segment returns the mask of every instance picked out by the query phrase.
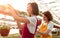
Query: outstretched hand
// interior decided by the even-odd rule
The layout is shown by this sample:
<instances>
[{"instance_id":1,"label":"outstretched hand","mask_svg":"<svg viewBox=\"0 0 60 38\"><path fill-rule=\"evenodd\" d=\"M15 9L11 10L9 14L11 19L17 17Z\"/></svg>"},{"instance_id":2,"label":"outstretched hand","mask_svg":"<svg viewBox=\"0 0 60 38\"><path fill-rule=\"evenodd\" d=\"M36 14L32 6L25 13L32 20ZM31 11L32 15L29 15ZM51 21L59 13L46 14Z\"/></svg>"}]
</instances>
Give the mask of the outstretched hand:
<instances>
[{"instance_id":1,"label":"outstretched hand","mask_svg":"<svg viewBox=\"0 0 60 38\"><path fill-rule=\"evenodd\" d=\"M8 6L10 10L11 16L13 14L17 14L19 16L20 15L20 11L15 9L9 4L8 5Z\"/></svg>"},{"instance_id":2,"label":"outstretched hand","mask_svg":"<svg viewBox=\"0 0 60 38\"><path fill-rule=\"evenodd\" d=\"M15 10L10 4L8 4L8 8L11 10L9 11L12 16L13 16L15 13L16 15Z\"/></svg>"},{"instance_id":3,"label":"outstretched hand","mask_svg":"<svg viewBox=\"0 0 60 38\"><path fill-rule=\"evenodd\" d=\"M0 14L8 15L12 15L9 13L11 12L9 8L9 5L1 5L0 8Z\"/></svg>"}]
</instances>

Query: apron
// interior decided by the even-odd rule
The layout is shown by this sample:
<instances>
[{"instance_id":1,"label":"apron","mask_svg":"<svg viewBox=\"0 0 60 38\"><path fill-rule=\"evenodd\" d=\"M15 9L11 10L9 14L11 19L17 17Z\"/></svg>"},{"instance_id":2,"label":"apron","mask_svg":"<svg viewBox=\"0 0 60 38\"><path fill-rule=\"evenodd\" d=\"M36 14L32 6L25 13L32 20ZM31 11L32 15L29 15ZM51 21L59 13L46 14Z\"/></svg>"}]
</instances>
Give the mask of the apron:
<instances>
[{"instance_id":1,"label":"apron","mask_svg":"<svg viewBox=\"0 0 60 38\"><path fill-rule=\"evenodd\" d=\"M22 38L34 38L34 36L35 34L33 34L29 32L26 22L24 25L23 29L22 29ZM35 29L35 32L37 31L38 22L37 22L37 24L36 24L36 29ZM37 20L38 21L38 20Z\"/></svg>"},{"instance_id":2,"label":"apron","mask_svg":"<svg viewBox=\"0 0 60 38\"><path fill-rule=\"evenodd\" d=\"M42 32L45 32L47 30L48 26L47 23L46 25L42 25L40 28L41 33ZM39 38L52 38L52 36L50 35L41 35L41 37Z\"/></svg>"}]
</instances>

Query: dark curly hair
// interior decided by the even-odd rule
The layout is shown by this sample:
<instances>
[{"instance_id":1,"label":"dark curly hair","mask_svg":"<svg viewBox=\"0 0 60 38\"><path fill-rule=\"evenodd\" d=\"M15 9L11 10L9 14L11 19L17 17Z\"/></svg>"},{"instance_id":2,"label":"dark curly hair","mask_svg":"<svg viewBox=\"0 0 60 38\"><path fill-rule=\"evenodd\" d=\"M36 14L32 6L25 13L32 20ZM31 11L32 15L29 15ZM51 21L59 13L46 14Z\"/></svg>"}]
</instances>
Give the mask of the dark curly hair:
<instances>
[{"instance_id":1,"label":"dark curly hair","mask_svg":"<svg viewBox=\"0 0 60 38\"><path fill-rule=\"evenodd\" d=\"M48 21L52 21L53 17L51 13L49 11L45 11L43 14L48 18Z\"/></svg>"}]
</instances>

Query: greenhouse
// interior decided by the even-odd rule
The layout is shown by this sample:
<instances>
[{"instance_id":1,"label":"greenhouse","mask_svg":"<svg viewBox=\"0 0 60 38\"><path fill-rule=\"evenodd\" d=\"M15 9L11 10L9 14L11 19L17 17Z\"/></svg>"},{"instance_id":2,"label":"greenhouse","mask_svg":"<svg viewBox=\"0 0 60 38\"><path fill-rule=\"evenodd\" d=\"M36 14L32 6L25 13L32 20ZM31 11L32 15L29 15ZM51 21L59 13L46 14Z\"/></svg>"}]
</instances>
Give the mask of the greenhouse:
<instances>
[{"instance_id":1,"label":"greenhouse","mask_svg":"<svg viewBox=\"0 0 60 38\"><path fill-rule=\"evenodd\" d=\"M52 16L53 16L53 20L51 21L54 25L53 29L50 30L52 31L52 38L60 38L60 0L0 0L0 38L22 38L21 31L20 31L20 28L19 29L18 23L13 15L13 12L16 12L17 15L19 15L19 17L22 17L25 18L25 16L28 16L29 17L29 15L28 12L29 10L27 10L27 5L28 5L28 3L33 3L36 2L38 6L38 9L39 9L39 15L37 17L40 20L43 20L43 17L42 14L44 14L44 12L48 11L51 12ZM35 34L34 38L40 38L41 37L41 34L38 34L39 33ZM19 22L23 26L25 20L23 22ZM37 31L39 29L40 26L38 26ZM30 18L29 18L29 21L31 21ZM43 24L40 22L41 24L40 25ZM12 9L14 10L12 11ZM43 23L44 21L42 21ZM29 25L29 24L26 24ZM32 29L29 29L32 30ZM35 23L35 21L34 22ZM34 29L34 27L33 28ZM33 6L33 5L32 5ZM35 6L34 6L35 7ZM18 19L19 20L19 19ZM21 21L21 20L20 20ZM33 21L33 20L32 20ZM32 28L32 27L31 27ZM7 29L7 30L6 30Z\"/></svg>"}]
</instances>

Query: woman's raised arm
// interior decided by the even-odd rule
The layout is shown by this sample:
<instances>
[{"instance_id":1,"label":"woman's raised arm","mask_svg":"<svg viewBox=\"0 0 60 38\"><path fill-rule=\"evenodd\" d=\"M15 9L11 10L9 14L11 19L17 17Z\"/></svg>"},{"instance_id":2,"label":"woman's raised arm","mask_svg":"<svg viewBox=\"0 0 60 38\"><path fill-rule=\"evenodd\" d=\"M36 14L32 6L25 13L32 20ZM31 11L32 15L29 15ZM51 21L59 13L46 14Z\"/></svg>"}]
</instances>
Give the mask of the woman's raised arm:
<instances>
[{"instance_id":1,"label":"woman's raised arm","mask_svg":"<svg viewBox=\"0 0 60 38\"><path fill-rule=\"evenodd\" d=\"M30 23L28 19L23 17L19 17L16 13L16 12L12 6L9 6L11 12L10 13L14 18L17 22L18 21L25 23Z\"/></svg>"}]
</instances>

